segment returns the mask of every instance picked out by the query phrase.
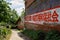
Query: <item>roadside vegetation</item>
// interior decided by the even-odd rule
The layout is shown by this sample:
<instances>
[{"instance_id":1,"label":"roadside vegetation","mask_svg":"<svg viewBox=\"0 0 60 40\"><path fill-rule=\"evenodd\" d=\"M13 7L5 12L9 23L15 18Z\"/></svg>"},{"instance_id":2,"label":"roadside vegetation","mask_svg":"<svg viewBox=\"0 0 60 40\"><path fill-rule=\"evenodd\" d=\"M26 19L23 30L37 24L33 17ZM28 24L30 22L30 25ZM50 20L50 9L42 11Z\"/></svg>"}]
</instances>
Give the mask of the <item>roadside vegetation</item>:
<instances>
[{"instance_id":1,"label":"roadside vegetation","mask_svg":"<svg viewBox=\"0 0 60 40\"><path fill-rule=\"evenodd\" d=\"M15 24L16 26L16 22L18 19L19 18L16 11L15 10L14 8L13 11L10 7L11 3L8 3L4 0L0 0L0 40L9 40L9 38L11 34L11 27L16 27Z\"/></svg>"},{"instance_id":2,"label":"roadside vegetation","mask_svg":"<svg viewBox=\"0 0 60 40\"><path fill-rule=\"evenodd\" d=\"M7 28L4 26L1 28L0 29L0 40L7 40L10 36L11 34L11 30ZM0 27L1 27L1 26L0 25Z\"/></svg>"},{"instance_id":3,"label":"roadside vegetation","mask_svg":"<svg viewBox=\"0 0 60 40\"><path fill-rule=\"evenodd\" d=\"M51 30L47 32L40 30L32 30L26 29L21 32L32 40L60 40L60 32L56 30Z\"/></svg>"}]
</instances>

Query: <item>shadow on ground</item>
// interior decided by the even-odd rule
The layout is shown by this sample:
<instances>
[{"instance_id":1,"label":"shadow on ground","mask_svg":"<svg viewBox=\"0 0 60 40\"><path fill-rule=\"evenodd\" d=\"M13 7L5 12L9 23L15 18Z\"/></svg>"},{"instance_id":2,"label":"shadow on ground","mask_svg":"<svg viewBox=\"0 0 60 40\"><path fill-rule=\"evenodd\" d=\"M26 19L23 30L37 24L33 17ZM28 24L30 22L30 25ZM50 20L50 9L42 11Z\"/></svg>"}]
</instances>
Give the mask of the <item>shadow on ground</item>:
<instances>
[{"instance_id":1,"label":"shadow on ground","mask_svg":"<svg viewBox=\"0 0 60 40\"><path fill-rule=\"evenodd\" d=\"M23 34L19 32L18 35L25 40L32 40L29 38Z\"/></svg>"}]
</instances>

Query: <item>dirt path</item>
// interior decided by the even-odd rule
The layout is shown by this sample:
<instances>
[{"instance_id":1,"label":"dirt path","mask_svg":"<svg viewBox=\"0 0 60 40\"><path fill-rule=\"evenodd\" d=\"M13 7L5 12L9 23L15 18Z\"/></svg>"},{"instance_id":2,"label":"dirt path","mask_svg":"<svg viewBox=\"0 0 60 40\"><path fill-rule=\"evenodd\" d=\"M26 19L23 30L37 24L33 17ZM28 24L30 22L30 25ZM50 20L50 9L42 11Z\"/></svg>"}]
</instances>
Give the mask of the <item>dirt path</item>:
<instances>
[{"instance_id":1,"label":"dirt path","mask_svg":"<svg viewBox=\"0 0 60 40\"><path fill-rule=\"evenodd\" d=\"M30 40L24 36L16 30L12 30L12 34L10 40Z\"/></svg>"}]
</instances>

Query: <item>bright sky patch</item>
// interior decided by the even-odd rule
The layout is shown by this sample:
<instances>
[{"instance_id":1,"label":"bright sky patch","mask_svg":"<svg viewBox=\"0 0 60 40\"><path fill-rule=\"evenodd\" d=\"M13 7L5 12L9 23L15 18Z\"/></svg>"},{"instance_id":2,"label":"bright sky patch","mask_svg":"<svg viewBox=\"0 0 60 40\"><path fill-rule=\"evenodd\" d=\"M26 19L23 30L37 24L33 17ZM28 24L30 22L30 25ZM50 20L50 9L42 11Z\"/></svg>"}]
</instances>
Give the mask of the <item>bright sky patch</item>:
<instances>
[{"instance_id":1,"label":"bright sky patch","mask_svg":"<svg viewBox=\"0 0 60 40\"><path fill-rule=\"evenodd\" d=\"M25 10L25 7L24 0L8 0L6 1L13 4L10 6L11 8L16 10L19 16L20 16L23 9L24 8Z\"/></svg>"}]
</instances>

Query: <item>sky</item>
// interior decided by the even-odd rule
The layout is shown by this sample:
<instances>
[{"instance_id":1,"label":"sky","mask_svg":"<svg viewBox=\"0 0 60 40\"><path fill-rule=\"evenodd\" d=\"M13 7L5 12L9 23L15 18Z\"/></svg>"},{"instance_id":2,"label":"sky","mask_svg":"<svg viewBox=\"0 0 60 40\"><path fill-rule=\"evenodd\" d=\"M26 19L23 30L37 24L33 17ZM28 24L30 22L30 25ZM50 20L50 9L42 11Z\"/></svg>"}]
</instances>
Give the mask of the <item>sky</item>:
<instances>
[{"instance_id":1,"label":"sky","mask_svg":"<svg viewBox=\"0 0 60 40\"><path fill-rule=\"evenodd\" d=\"M16 10L19 16L20 16L23 9L24 8L25 10L25 5L23 0L5 0L8 2L13 4L9 6L11 7L11 8Z\"/></svg>"}]
</instances>

